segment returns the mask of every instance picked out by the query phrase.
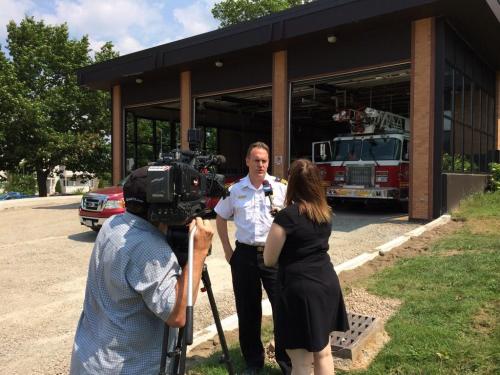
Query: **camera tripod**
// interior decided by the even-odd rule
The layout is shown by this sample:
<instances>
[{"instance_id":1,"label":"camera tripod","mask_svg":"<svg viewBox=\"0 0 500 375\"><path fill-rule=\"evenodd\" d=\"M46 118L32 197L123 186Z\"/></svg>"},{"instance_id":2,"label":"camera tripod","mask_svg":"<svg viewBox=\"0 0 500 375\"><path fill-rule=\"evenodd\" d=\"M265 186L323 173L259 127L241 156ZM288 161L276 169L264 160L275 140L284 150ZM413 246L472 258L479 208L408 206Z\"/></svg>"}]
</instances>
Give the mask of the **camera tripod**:
<instances>
[{"instance_id":1,"label":"camera tripod","mask_svg":"<svg viewBox=\"0 0 500 375\"><path fill-rule=\"evenodd\" d=\"M194 235L196 231L196 226L189 234L188 259L188 270L189 274L188 285L188 300L186 310L186 323L185 327L180 328L177 337L176 344L173 350L169 352L169 334L170 328L165 325L162 347L162 351L159 375L185 375L185 368L187 345L193 344L193 323L192 282L192 271ZM221 322L214 296L208 271L205 263L202 270L201 279L203 283L202 291L206 291L223 353L220 362L226 365L229 375L234 375L234 371ZM168 370L166 365L167 361L167 357L173 360Z\"/></svg>"}]
</instances>

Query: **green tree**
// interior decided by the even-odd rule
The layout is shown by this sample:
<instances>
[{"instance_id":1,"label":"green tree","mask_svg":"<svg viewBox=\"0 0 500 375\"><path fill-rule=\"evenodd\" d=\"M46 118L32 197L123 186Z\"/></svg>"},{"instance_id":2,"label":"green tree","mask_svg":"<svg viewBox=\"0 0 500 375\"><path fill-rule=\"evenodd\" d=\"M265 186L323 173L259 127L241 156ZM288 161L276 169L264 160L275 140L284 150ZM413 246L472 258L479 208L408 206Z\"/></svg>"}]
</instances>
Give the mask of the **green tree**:
<instances>
[{"instance_id":1,"label":"green tree","mask_svg":"<svg viewBox=\"0 0 500 375\"><path fill-rule=\"evenodd\" d=\"M214 18L220 21L220 26L223 27L264 16L276 12L295 6L311 2L313 0L223 0L222 2L216 3L212 9L212 14Z\"/></svg>"},{"instance_id":2,"label":"green tree","mask_svg":"<svg viewBox=\"0 0 500 375\"><path fill-rule=\"evenodd\" d=\"M52 26L31 17L26 17L18 24L12 21L8 25L7 47L10 57L0 54L0 142L0 168L9 171L18 171L19 162L23 161L27 172L36 172L39 196L47 196L46 179L56 165L65 165L67 169L95 173L99 175L110 170L110 122L109 94L79 87L77 83L76 69L117 56L111 43L107 43L91 58L88 39L85 35L80 40L70 39L67 24Z\"/></svg>"}]
</instances>

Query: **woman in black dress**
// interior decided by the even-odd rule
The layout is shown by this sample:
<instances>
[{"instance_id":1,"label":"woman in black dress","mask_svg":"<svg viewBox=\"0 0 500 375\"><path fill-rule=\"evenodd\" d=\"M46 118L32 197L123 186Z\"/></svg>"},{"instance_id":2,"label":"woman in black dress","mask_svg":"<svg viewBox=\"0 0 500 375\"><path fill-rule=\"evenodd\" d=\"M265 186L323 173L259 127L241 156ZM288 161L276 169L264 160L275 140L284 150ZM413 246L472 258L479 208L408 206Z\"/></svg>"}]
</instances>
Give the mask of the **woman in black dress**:
<instances>
[{"instance_id":1,"label":"woman in black dress","mask_svg":"<svg viewBox=\"0 0 500 375\"><path fill-rule=\"evenodd\" d=\"M329 247L328 240L331 233L332 217L331 208L328 206L317 167L308 160L300 159L291 164L287 193L285 201L286 207L277 214L268 235L264 251L264 261L267 267L279 263L279 276L281 291L281 297L278 303L276 322L276 327L283 340L287 352L292 360L292 375L310 374L311 365L314 361L314 375L332 375L334 372L329 335L333 331L345 331L349 329L346 311L338 278L327 253Z\"/></svg>"}]
</instances>

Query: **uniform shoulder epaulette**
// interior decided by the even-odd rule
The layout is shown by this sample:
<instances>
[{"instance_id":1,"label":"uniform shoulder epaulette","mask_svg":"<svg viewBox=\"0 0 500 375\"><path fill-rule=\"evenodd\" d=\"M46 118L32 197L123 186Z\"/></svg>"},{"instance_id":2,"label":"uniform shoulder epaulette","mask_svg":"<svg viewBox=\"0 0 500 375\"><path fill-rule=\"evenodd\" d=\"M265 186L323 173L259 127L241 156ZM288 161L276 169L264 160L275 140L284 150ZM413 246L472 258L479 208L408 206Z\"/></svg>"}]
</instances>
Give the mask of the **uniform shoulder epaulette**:
<instances>
[{"instance_id":1,"label":"uniform shoulder epaulette","mask_svg":"<svg viewBox=\"0 0 500 375\"><path fill-rule=\"evenodd\" d=\"M287 185L288 183L289 182L285 179L279 178L281 177L276 177L275 181L278 182L283 183L281 184Z\"/></svg>"}]
</instances>

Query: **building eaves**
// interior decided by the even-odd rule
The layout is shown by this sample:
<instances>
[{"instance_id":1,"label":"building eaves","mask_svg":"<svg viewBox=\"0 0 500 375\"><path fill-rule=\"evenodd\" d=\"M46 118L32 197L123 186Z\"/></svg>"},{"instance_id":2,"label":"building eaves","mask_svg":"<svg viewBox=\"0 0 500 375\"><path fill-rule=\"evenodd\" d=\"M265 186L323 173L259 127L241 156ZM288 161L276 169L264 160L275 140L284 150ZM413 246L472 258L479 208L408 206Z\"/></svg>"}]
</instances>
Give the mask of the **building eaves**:
<instances>
[{"instance_id":1,"label":"building eaves","mask_svg":"<svg viewBox=\"0 0 500 375\"><path fill-rule=\"evenodd\" d=\"M198 61L210 58L217 58L231 53L267 46L272 48L285 45L289 41L304 35L333 29L340 26L361 22L375 18L431 6L440 1L436 0L319 0L299 6L254 20L227 27L166 44L133 53L83 68L78 71L78 80L79 84L96 89L107 89L125 79L156 70L169 68L188 69Z\"/></svg>"}]
</instances>

